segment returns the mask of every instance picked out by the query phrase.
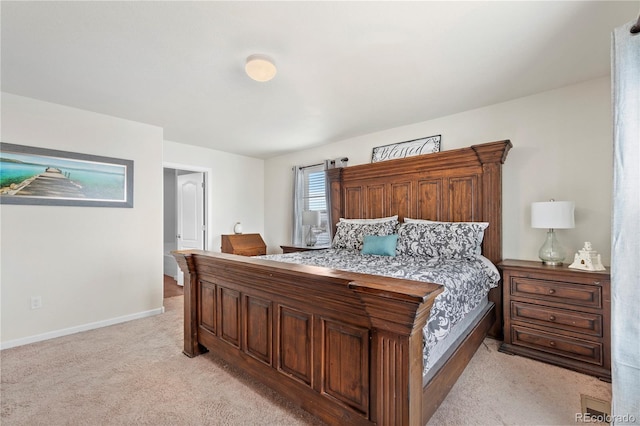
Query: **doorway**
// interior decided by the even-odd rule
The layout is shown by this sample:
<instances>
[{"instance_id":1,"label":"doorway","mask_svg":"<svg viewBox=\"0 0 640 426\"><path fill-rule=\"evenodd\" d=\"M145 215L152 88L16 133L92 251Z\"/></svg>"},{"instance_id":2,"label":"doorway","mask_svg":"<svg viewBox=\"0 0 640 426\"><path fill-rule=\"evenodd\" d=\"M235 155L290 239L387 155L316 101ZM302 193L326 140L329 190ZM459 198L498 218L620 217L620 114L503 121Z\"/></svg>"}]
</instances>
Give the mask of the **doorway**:
<instances>
[{"instance_id":1,"label":"doorway","mask_svg":"<svg viewBox=\"0 0 640 426\"><path fill-rule=\"evenodd\" d=\"M206 172L199 170L191 170L184 167L176 168L165 166L163 176L164 200L164 254L163 263L164 275L173 278L179 285L183 285L183 275L170 251L183 250L194 249L205 250L207 243L206 186Z\"/></svg>"}]
</instances>

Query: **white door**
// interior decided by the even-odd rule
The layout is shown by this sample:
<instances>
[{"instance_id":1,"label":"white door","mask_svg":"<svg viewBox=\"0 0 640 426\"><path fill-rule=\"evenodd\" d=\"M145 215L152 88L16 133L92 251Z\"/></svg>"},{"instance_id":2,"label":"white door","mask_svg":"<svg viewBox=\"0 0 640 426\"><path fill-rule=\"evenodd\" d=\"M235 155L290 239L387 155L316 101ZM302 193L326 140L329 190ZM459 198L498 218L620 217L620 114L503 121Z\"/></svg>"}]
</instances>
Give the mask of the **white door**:
<instances>
[{"instance_id":1,"label":"white door","mask_svg":"<svg viewBox=\"0 0 640 426\"><path fill-rule=\"evenodd\" d=\"M184 250L195 249L204 250L204 245L205 228L204 217L204 173L190 173L177 176L177 250ZM179 285L184 285L184 276L181 270L178 270L177 276Z\"/></svg>"}]
</instances>

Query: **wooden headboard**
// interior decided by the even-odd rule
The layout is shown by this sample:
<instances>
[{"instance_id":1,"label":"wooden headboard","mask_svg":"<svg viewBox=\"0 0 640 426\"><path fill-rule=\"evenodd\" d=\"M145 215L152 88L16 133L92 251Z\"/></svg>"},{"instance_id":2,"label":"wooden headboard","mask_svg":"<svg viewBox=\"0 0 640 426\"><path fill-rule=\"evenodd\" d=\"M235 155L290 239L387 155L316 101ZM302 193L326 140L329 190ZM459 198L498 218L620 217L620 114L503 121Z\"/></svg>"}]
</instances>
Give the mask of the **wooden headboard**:
<instances>
[{"instance_id":1,"label":"wooden headboard","mask_svg":"<svg viewBox=\"0 0 640 426\"><path fill-rule=\"evenodd\" d=\"M436 153L329 170L329 183L331 190L331 213L334 233L339 218L373 218L398 215L400 220L406 217L442 221L479 221L490 222L483 240L483 255L495 263L502 261L502 179L501 168L512 145L509 139ZM496 303L497 313L501 313L501 294L498 288L491 291L489 298ZM490 333L495 336L501 336L500 318Z\"/></svg>"}]
</instances>

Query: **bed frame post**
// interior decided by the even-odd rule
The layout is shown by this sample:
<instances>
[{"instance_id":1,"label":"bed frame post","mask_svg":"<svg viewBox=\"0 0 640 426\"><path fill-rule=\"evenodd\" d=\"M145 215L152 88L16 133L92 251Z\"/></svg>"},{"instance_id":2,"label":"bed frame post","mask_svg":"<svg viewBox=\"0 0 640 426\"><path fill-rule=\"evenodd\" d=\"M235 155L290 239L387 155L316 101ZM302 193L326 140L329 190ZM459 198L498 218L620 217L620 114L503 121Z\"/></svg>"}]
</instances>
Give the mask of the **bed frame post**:
<instances>
[{"instance_id":1,"label":"bed frame post","mask_svg":"<svg viewBox=\"0 0 640 426\"><path fill-rule=\"evenodd\" d=\"M194 259L192 252L181 252L177 251L172 253L184 275L184 346L183 353L189 357L194 357L208 351L198 343L197 328L198 328L197 319L197 293L191 290L196 289L196 281L197 273L195 268Z\"/></svg>"},{"instance_id":2,"label":"bed frame post","mask_svg":"<svg viewBox=\"0 0 640 426\"><path fill-rule=\"evenodd\" d=\"M331 236L335 235L338 221L340 217L343 217L342 202L342 168L337 168L327 170L327 180L330 190L330 202L331 216L330 214L332 230Z\"/></svg>"},{"instance_id":3,"label":"bed frame post","mask_svg":"<svg viewBox=\"0 0 640 426\"><path fill-rule=\"evenodd\" d=\"M371 409L370 419L374 424L391 425L422 425L422 377L423 365L422 361L423 339L422 331L428 318L436 294L441 292L443 288L424 296L401 294L391 295L387 289L374 289L370 284L351 282L349 285L359 296L372 323L371 346L371 393L370 397Z\"/></svg>"},{"instance_id":4,"label":"bed frame post","mask_svg":"<svg viewBox=\"0 0 640 426\"><path fill-rule=\"evenodd\" d=\"M482 185L482 220L490 223L491 225L485 232L483 243L483 255L494 263L499 263L502 259L502 208L501 201L502 187L501 166L504 162L508 152L512 146L511 142L507 140L496 142L470 146L475 152L482 167L483 172Z\"/></svg>"},{"instance_id":5,"label":"bed frame post","mask_svg":"<svg viewBox=\"0 0 640 426\"><path fill-rule=\"evenodd\" d=\"M496 264L502 260L502 177L501 173L503 164L512 145L509 140L471 146L478 158L483 170L482 204L483 220L488 222L492 225L485 231L483 242L483 255ZM500 286L491 290L489 294L489 300L495 303L496 308L496 320L487 334L497 339L502 339L503 335L502 319L502 290Z\"/></svg>"}]
</instances>

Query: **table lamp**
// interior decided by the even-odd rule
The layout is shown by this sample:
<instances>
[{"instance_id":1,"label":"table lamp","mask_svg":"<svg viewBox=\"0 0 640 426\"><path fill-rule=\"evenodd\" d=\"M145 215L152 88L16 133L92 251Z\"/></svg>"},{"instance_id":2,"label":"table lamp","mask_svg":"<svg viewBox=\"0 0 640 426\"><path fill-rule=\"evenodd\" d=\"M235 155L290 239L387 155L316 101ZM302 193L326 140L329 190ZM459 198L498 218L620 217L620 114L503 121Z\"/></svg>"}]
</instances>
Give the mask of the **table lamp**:
<instances>
[{"instance_id":1,"label":"table lamp","mask_svg":"<svg viewBox=\"0 0 640 426\"><path fill-rule=\"evenodd\" d=\"M569 229L575 227L574 218L574 202L570 201L558 201L552 200L547 202L534 202L531 206L531 224L532 228L547 228L548 230L546 239L539 251L539 256L543 263L547 265L553 266L562 265L567 253L559 243L556 236L555 229Z\"/></svg>"},{"instance_id":2,"label":"table lamp","mask_svg":"<svg viewBox=\"0 0 640 426\"><path fill-rule=\"evenodd\" d=\"M302 218L302 226L309 226L306 241L306 246L313 246L317 243L317 238L314 231L314 227L320 226L321 222L320 211L303 211Z\"/></svg>"}]
</instances>

